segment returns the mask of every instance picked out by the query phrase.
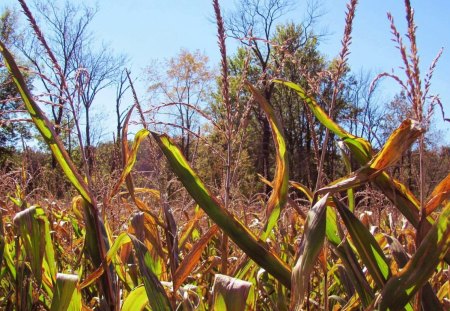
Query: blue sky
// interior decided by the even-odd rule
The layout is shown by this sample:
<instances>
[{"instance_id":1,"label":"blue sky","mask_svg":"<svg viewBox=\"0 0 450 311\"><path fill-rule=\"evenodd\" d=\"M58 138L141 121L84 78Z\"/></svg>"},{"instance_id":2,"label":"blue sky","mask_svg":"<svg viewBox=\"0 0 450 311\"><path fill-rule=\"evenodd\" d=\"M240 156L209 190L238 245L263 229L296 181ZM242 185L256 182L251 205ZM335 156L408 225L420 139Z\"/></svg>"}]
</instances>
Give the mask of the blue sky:
<instances>
[{"instance_id":1,"label":"blue sky","mask_svg":"<svg viewBox=\"0 0 450 311\"><path fill-rule=\"evenodd\" d=\"M128 55L134 76L142 75L142 69L154 59L162 59L171 57L177 54L182 47L191 50L199 49L208 55L213 66L219 62L219 54L216 42L216 26L211 20L213 13L211 1L203 0L175 0L171 1L151 0L98 0L99 12L91 26L97 37L109 43L114 50ZM362 69L376 74L384 71L400 73L401 58L391 39L389 23L385 13L389 11L393 14L400 32L405 32L405 23L403 1L381 0L363 0L358 4L354 25L353 40L349 62L353 71L357 72ZM450 37L450 2L446 0L422 1L416 0L411 2L416 11L417 37L423 76L440 48L444 46L444 53L435 72L432 91L440 94L448 116L450 116ZM318 22L317 29L326 31L328 35L320 45L320 50L330 58L336 56L340 48L340 42L343 31L346 6L347 0L322 0L322 8L325 13ZM297 8L285 16L284 21L301 21L304 16L304 1L299 1ZM387 99L400 90L393 81L385 80L381 86L383 91L381 98ZM99 97L104 107L103 111L109 110L109 98L112 93L106 92ZM221 1L223 13L233 9L234 0ZM237 43L228 39L230 55ZM449 122L444 128L445 136L450 137ZM138 85L138 91L142 97L145 90L144 85ZM17 5L15 0L3 0L5 5L10 4Z\"/></svg>"}]
</instances>

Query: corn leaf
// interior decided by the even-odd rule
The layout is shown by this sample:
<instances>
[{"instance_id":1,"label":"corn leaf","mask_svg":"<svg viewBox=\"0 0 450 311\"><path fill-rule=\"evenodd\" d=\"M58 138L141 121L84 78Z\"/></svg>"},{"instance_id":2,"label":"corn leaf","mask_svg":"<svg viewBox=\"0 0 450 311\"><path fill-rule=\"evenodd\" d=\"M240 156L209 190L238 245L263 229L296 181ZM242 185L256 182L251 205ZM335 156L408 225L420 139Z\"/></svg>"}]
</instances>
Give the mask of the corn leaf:
<instances>
[{"instance_id":1,"label":"corn leaf","mask_svg":"<svg viewBox=\"0 0 450 311\"><path fill-rule=\"evenodd\" d=\"M384 287L381 294L380 305L380 310L397 310L403 308L412 298L418 290L422 288L434 272L436 267L444 257L448 250L450 245L450 203L447 204L432 227L429 231L412 257L398 275L391 278Z\"/></svg>"},{"instance_id":2,"label":"corn leaf","mask_svg":"<svg viewBox=\"0 0 450 311\"><path fill-rule=\"evenodd\" d=\"M346 274L345 275L349 277L353 286L357 293L363 306L366 307L370 305L375 296L373 291L367 281L359 265L358 260L351 247L347 239L341 239L342 231L338 222L336 210L330 206L327 207L326 224L326 236L328 241L329 241L335 252L341 260L345 269Z\"/></svg>"},{"instance_id":3,"label":"corn leaf","mask_svg":"<svg viewBox=\"0 0 450 311\"><path fill-rule=\"evenodd\" d=\"M369 306L373 300L375 296L360 267L357 259L347 239L341 239L341 229L337 219L336 210L328 205L326 215L326 231L325 231L327 239L330 243L334 250L341 260L345 268L346 274L351 280L352 284L359 296L362 304L365 307Z\"/></svg>"},{"instance_id":4,"label":"corn leaf","mask_svg":"<svg viewBox=\"0 0 450 311\"><path fill-rule=\"evenodd\" d=\"M352 171L351 161L348 153L348 149L344 144L342 141L338 141L338 146L341 152L343 161L348 174L350 174ZM349 188L347 191L348 204L350 211L354 212L355 205L355 201L354 192L353 188Z\"/></svg>"},{"instance_id":5,"label":"corn leaf","mask_svg":"<svg viewBox=\"0 0 450 311\"><path fill-rule=\"evenodd\" d=\"M136 133L133 145L131 150L127 156L127 161L119 179L114 186L109 196L109 200L110 200L119 192L120 188L120 187L125 181L127 177L130 173L135 164L138 150L141 143L143 139L149 135L149 131L145 129L143 129Z\"/></svg>"},{"instance_id":6,"label":"corn leaf","mask_svg":"<svg viewBox=\"0 0 450 311\"><path fill-rule=\"evenodd\" d=\"M267 222L261 237L262 241L267 238L279 219L280 214L287 201L287 195L289 182L288 171L288 164L286 144L284 139L283 128L280 122L276 116L273 108L270 104L251 84L247 83L248 88L265 113L270 125L271 130L276 151L275 164L275 172L272 184L273 190L268 200L266 212L267 218Z\"/></svg>"},{"instance_id":7,"label":"corn leaf","mask_svg":"<svg viewBox=\"0 0 450 311\"><path fill-rule=\"evenodd\" d=\"M346 131L331 119L322 108L318 105L314 99L307 95L307 94L302 87L295 83L282 80L273 80L274 82L282 84L290 88L296 92L299 96L308 106L316 117L321 123L345 142L353 152L357 153L361 157L370 158L372 153L372 148L370 144L365 140L361 138L355 136L351 134Z\"/></svg>"},{"instance_id":8,"label":"corn leaf","mask_svg":"<svg viewBox=\"0 0 450 311\"><path fill-rule=\"evenodd\" d=\"M303 243L301 244L302 252L292 272L292 289L291 308L297 310L301 310L307 290L311 272L313 271L315 263L322 249L325 237L327 202L329 195L327 194L319 200L310 210L307 217Z\"/></svg>"},{"instance_id":9,"label":"corn leaf","mask_svg":"<svg viewBox=\"0 0 450 311\"><path fill-rule=\"evenodd\" d=\"M53 246L50 234L49 222L42 209L34 206L26 209L16 214L13 221L17 229L17 234L21 236L27 256L30 261L31 269L39 285L42 283L43 279L46 280L46 285L50 287L56 282L56 266Z\"/></svg>"},{"instance_id":10,"label":"corn leaf","mask_svg":"<svg viewBox=\"0 0 450 311\"><path fill-rule=\"evenodd\" d=\"M426 214L428 215L435 211L437 207L439 207L441 203L445 203L445 202L450 200L450 172L434 189L430 195L427 201L425 209L426 209Z\"/></svg>"},{"instance_id":11,"label":"corn leaf","mask_svg":"<svg viewBox=\"0 0 450 311\"><path fill-rule=\"evenodd\" d=\"M204 211L197 206L196 209L194 217L189 220L184 229L179 240L179 249L183 249L185 244L191 235L195 227L198 223L201 218L204 214Z\"/></svg>"},{"instance_id":12,"label":"corn leaf","mask_svg":"<svg viewBox=\"0 0 450 311\"><path fill-rule=\"evenodd\" d=\"M393 256L399 267L399 268L403 268L407 264L409 257L407 253L404 249L400 242L396 238L386 235L384 236L389 244L389 248ZM429 282L427 282L424 286L422 290L422 303L424 310L434 310L438 311L443 310L442 306L439 300L436 296Z\"/></svg>"},{"instance_id":13,"label":"corn leaf","mask_svg":"<svg viewBox=\"0 0 450 311\"><path fill-rule=\"evenodd\" d=\"M306 195L306 196L310 203L311 202L313 201L313 194L309 188L308 188L304 185L298 182L293 181L289 181L290 185L295 189L296 189L300 191L304 194Z\"/></svg>"},{"instance_id":14,"label":"corn leaf","mask_svg":"<svg viewBox=\"0 0 450 311\"><path fill-rule=\"evenodd\" d=\"M69 274L64 274L58 273L56 279L56 285L54 293L51 307L51 311L81 310L81 296L74 294L77 291L78 277L77 275Z\"/></svg>"},{"instance_id":15,"label":"corn leaf","mask_svg":"<svg viewBox=\"0 0 450 311\"><path fill-rule=\"evenodd\" d=\"M282 84L294 90L299 96L309 107L317 119L326 127L343 140L356 160L363 166L367 164L372 157L372 147L367 141L363 139L350 134L334 122L318 104L315 100L306 94L302 87L294 83L281 80L274 80L274 82ZM403 185L397 181L389 177L387 173L383 172L375 178L374 182L381 191L388 197L390 201L394 203L401 212L415 228L418 228L420 218L419 211L419 205L418 201L410 191Z\"/></svg>"},{"instance_id":16,"label":"corn leaf","mask_svg":"<svg viewBox=\"0 0 450 311\"><path fill-rule=\"evenodd\" d=\"M16 280L17 273L13 257L12 253L14 253L14 243L11 243L5 242L5 246L3 250L3 257L5 261L6 266L14 281ZM13 249L13 251L10 250Z\"/></svg>"},{"instance_id":17,"label":"corn leaf","mask_svg":"<svg viewBox=\"0 0 450 311\"><path fill-rule=\"evenodd\" d=\"M417 122L408 119L403 122L391 135L379 153L367 164L355 172L347 176L333 182L329 185L317 191L318 194L327 193L333 193L359 186L372 180L388 167L391 166L397 162L405 151L409 148L423 131L419 126Z\"/></svg>"},{"instance_id":18,"label":"corn leaf","mask_svg":"<svg viewBox=\"0 0 450 311\"><path fill-rule=\"evenodd\" d=\"M182 262L176 271L174 275L173 284L173 291L176 292L181 285L189 275L198 263L201 257L202 252L209 242L212 237L217 233L218 227L215 225L209 229L207 233L202 236L195 244L192 248L188 255L184 258Z\"/></svg>"},{"instance_id":19,"label":"corn leaf","mask_svg":"<svg viewBox=\"0 0 450 311\"><path fill-rule=\"evenodd\" d=\"M125 299L122 306L121 311L140 311L144 310L146 306L147 306L149 301L147 295L146 290L144 286L138 286L132 290Z\"/></svg>"},{"instance_id":20,"label":"corn leaf","mask_svg":"<svg viewBox=\"0 0 450 311\"><path fill-rule=\"evenodd\" d=\"M362 261L365 265L379 288L383 288L384 285L391 276L391 272L386 257L374 237L370 232L351 211L350 212L346 206L338 200L334 199L337 209L345 224L345 225L360 256Z\"/></svg>"},{"instance_id":21,"label":"corn leaf","mask_svg":"<svg viewBox=\"0 0 450 311\"><path fill-rule=\"evenodd\" d=\"M160 135L152 132L152 134L165 155L173 171L181 181L186 189L196 202L221 229L251 258L259 265L271 274L289 289L291 284L291 272L289 267L271 251L263 241L259 239L230 212L223 207L218 201L209 191L197 175L192 169L180 151L169 138L167 135Z\"/></svg>"},{"instance_id":22,"label":"corn leaf","mask_svg":"<svg viewBox=\"0 0 450 311\"><path fill-rule=\"evenodd\" d=\"M103 264L107 271L102 275L101 282L101 289L106 298L108 303L112 306L115 304L116 298L115 299L116 291L115 293L116 283L114 273L114 269L112 265L107 266L107 263L103 261L110 246L108 236L106 229L95 208L88 202L83 199L82 203L84 216L85 228L86 232L85 237L85 245L88 257L92 260L94 267L99 267Z\"/></svg>"},{"instance_id":23,"label":"corn leaf","mask_svg":"<svg viewBox=\"0 0 450 311\"><path fill-rule=\"evenodd\" d=\"M375 296L360 267L357 259L347 239L342 239L341 236L342 235L340 226L337 220L337 214L335 209L328 205L327 209L326 222L326 236L328 241L329 241L335 252L341 260L345 268L346 274L351 280L352 284L359 296L364 307L367 307L372 302ZM333 202L329 202L330 205Z\"/></svg>"},{"instance_id":24,"label":"corn leaf","mask_svg":"<svg viewBox=\"0 0 450 311\"><path fill-rule=\"evenodd\" d=\"M120 248L126 244L131 242L131 240L126 232L122 232L115 240L111 247L108 251L104 260L108 265L112 260L115 255L116 256L117 253ZM80 289L82 289L90 285L98 279L104 272L104 270L103 265L101 265L87 277L84 280L80 285Z\"/></svg>"},{"instance_id":25,"label":"corn leaf","mask_svg":"<svg viewBox=\"0 0 450 311\"><path fill-rule=\"evenodd\" d=\"M165 254L163 250L163 244L160 238L159 232L156 224L153 217L152 217L146 213L138 212L132 217L131 221L131 225L128 231L131 234L135 235L146 247L150 254L151 262L150 262L152 271L157 275L162 275L167 272L165 261Z\"/></svg>"},{"instance_id":26,"label":"corn leaf","mask_svg":"<svg viewBox=\"0 0 450 311\"><path fill-rule=\"evenodd\" d=\"M241 311L247 309L247 300L252 284L249 282L241 280L224 275L216 274L215 277L212 293L213 295L212 310L229 311Z\"/></svg>"},{"instance_id":27,"label":"corn leaf","mask_svg":"<svg viewBox=\"0 0 450 311\"><path fill-rule=\"evenodd\" d=\"M345 268L346 274L351 280L352 284L357 292L363 306L366 307L370 305L373 300L375 296L374 292L371 288L366 279L364 274L359 265L358 260L352 249L352 248L347 240L343 240L339 245L335 247L335 251L341 260Z\"/></svg>"},{"instance_id":28,"label":"corn leaf","mask_svg":"<svg viewBox=\"0 0 450 311\"><path fill-rule=\"evenodd\" d=\"M15 292L16 297L15 306L16 310L32 310L33 301L32 288L32 273L28 265L24 262L18 262L17 267L17 284L21 285L16 287L16 294Z\"/></svg>"},{"instance_id":29,"label":"corn leaf","mask_svg":"<svg viewBox=\"0 0 450 311\"><path fill-rule=\"evenodd\" d=\"M171 306L165 290L152 269L152 259L150 254L144 244L140 241L133 235L129 235L133 244L136 254L138 261L140 271L143 279L144 285L150 305L153 311L157 311L172 310Z\"/></svg>"},{"instance_id":30,"label":"corn leaf","mask_svg":"<svg viewBox=\"0 0 450 311\"><path fill-rule=\"evenodd\" d=\"M355 159L362 166L366 165L372 157L372 148L369 142L361 138L354 136L347 132L333 121L317 103L314 99L307 95L301 86L291 82L280 80L274 80L274 82L283 84L295 91L299 96L309 107L318 120L326 127L343 140L348 147ZM386 172L382 172L373 180L375 184L399 210L416 229L419 229L420 217L420 204L416 197L403 184L389 176ZM427 233L433 223L432 219L426 218L420 231ZM450 254L446 254L445 261L450 264Z\"/></svg>"}]
</instances>

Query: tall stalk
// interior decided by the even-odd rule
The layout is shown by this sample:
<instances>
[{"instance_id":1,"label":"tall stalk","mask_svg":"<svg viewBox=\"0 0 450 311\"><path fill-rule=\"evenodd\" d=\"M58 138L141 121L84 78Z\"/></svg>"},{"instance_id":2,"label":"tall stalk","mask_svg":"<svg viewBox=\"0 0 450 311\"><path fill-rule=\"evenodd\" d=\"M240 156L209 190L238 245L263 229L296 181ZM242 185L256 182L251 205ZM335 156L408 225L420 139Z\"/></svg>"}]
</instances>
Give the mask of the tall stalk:
<instances>
[{"instance_id":1,"label":"tall stalk","mask_svg":"<svg viewBox=\"0 0 450 311\"><path fill-rule=\"evenodd\" d=\"M333 91L331 101L329 107L328 115L333 119L335 106L336 105L337 97L343 86L341 82L341 79L344 73L350 52L349 48L351 43L351 36L353 21L355 14L356 7L358 2L357 0L351 0L349 4L347 4L346 22L345 27L344 34L342 42L342 48L339 55L338 64L336 69L333 75ZM322 150L320 160L318 166L318 170L316 184L315 190L319 189L322 185L323 168L325 160L327 150L327 146L329 141L330 136L330 132L328 128L326 128L324 140L322 146Z\"/></svg>"},{"instance_id":2,"label":"tall stalk","mask_svg":"<svg viewBox=\"0 0 450 311\"><path fill-rule=\"evenodd\" d=\"M232 159L233 126L232 119L232 110L229 92L228 67L225 39L225 32L224 23L221 14L220 6L218 0L213 0L213 5L216 19L218 43L221 56L221 81L222 85L221 89L222 101L226 111L225 137L226 143L225 173L224 194L224 205L227 210L230 206L231 183L232 177L231 167ZM221 272L226 275L228 268L228 236L224 233L222 237L222 261Z\"/></svg>"}]
</instances>

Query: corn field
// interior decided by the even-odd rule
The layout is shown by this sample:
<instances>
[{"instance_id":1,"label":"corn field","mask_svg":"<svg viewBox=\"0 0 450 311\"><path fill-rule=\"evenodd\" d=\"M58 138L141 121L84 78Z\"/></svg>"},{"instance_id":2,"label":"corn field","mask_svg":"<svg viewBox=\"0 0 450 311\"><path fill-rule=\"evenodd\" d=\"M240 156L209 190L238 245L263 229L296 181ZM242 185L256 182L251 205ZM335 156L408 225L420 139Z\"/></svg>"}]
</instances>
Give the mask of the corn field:
<instances>
[{"instance_id":1,"label":"corn field","mask_svg":"<svg viewBox=\"0 0 450 311\"><path fill-rule=\"evenodd\" d=\"M5 310L331 310L450 310L450 173L438 183L428 197L416 196L406 185L392 177L389 170L416 144L423 147L427 115L416 59L413 16L408 16L409 37L412 42L411 58L404 57L408 81L402 82L411 98L412 117L406 119L392 132L382 148L376 150L366 139L353 135L333 118L333 112L322 107L304 87L283 79L273 79L274 86L298 96L312 116L326 130L324 147L330 140L342 150L340 159L347 169L347 174L335 180L320 179L323 161L317 160L320 181L314 190L289 177L287 144L283 131L283 123L258 86L245 80L242 85L268 121L274 150L273 180L259 177L271 193L263 201L263 210L257 219L262 223L256 230L252 225L252 211L243 205L243 213L250 218L244 220L230 205L231 195L217 193L206 184L169 135L154 131L146 122L138 99L128 113L120 144L123 167L100 198L88 174L71 159L56 129L30 91L22 71L4 43L0 43L1 54L32 122L76 194L69 202L53 201L29 202L18 182L14 192L0 199L1 222L0 227L0 309ZM194 203L186 220L175 214L164 193L158 189L137 187L134 167L143 142L159 146L160 160L176 178L180 188ZM225 32L218 2L214 1L222 63L221 97L230 122L232 114L225 44ZM382 195L390 208L379 212L376 220L366 211L356 208L360 189ZM348 8L342 51L338 63L338 72L344 70L351 38L351 27L356 1L351 1ZM132 145L128 140L128 124L133 111L138 112L143 127L134 135ZM292 200L292 192L303 196L307 202L302 207ZM334 82L334 92L339 93L339 75ZM233 130L230 126L225 132L231 137ZM412 12L409 1L405 1L407 9ZM399 39L401 51L406 48ZM20 178L27 179L25 172Z\"/></svg>"}]
</instances>

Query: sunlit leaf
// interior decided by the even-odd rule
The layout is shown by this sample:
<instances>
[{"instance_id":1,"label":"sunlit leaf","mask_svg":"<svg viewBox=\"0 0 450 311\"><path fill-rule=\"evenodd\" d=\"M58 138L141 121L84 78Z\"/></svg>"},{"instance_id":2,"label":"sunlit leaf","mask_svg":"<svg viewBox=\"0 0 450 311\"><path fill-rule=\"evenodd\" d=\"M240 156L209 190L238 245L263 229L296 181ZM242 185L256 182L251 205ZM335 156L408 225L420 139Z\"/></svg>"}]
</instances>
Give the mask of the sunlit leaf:
<instances>
[{"instance_id":1,"label":"sunlit leaf","mask_svg":"<svg viewBox=\"0 0 450 311\"><path fill-rule=\"evenodd\" d=\"M191 234L201 218L204 214L203 210L197 206L197 209L195 213L194 217L189 220L184 229L179 240L179 249L183 249L185 244L191 235Z\"/></svg>"},{"instance_id":2,"label":"sunlit leaf","mask_svg":"<svg viewBox=\"0 0 450 311\"><path fill-rule=\"evenodd\" d=\"M249 282L237 279L226 275L216 274L215 277L212 293L213 297L212 304L212 310L229 311L239 311L246 310L247 304L247 300L252 284Z\"/></svg>"},{"instance_id":3,"label":"sunlit leaf","mask_svg":"<svg viewBox=\"0 0 450 311\"><path fill-rule=\"evenodd\" d=\"M99 216L94 198L89 188L71 160L61 140L56 133L54 127L34 100L29 91L25 80L13 58L2 42L0 42L0 52L2 53L5 64L11 74L27 110L31 117L39 132L49 147L53 155L63 171L65 175L83 198L84 218L86 226L86 241L87 251L92 260L95 265L100 265L109 245L105 228ZM116 286L112 272L112 266L109 271L102 280L102 289L110 305L113 306L116 300L115 295L115 290Z\"/></svg>"},{"instance_id":4,"label":"sunlit leaf","mask_svg":"<svg viewBox=\"0 0 450 311\"><path fill-rule=\"evenodd\" d=\"M267 218L267 222L261 237L264 241L268 237L278 220L282 209L287 201L287 196L289 179L288 174L288 163L286 145L283 132L283 128L280 122L276 116L273 108L267 100L249 83L246 83L247 87L250 91L263 110L269 122L276 151L275 162L275 172L272 184L273 190L268 200L266 212Z\"/></svg>"},{"instance_id":5,"label":"sunlit leaf","mask_svg":"<svg viewBox=\"0 0 450 311\"><path fill-rule=\"evenodd\" d=\"M153 311L171 310L171 306L165 290L152 269L152 259L150 254L144 244L135 237L133 235L129 235L133 244L138 262L140 271L143 279L144 285L150 305Z\"/></svg>"},{"instance_id":6,"label":"sunlit leaf","mask_svg":"<svg viewBox=\"0 0 450 311\"><path fill-rule=\"evenodd\" d=\"M291 307L296 310L301 310L307 290L311 272L313 271L315 263L318 257L323 245L325 237L326 221L326 216L328 193L318 201L310 210L307 217L303 243L302 244L302 252L292 272L292 290Z\"/></svg>"},{"instance_id":7,"label":"sunlit leaf","mask_svg":"<svg viewBox=\"0 0 450 311\"><path fill-rule=\"evenodd\" d=\"M115 240L111 247L108 251L106 257L104 260L108 265L111 262L113 257L116 256L117 252L118 252L119 248L126 244L131 242L130 238L126 232L122 232ZM90 285L98 279L104 272L103 265L100 265L96 270L86 277L80 285L80 289L82 289Z\"/></svg>"},{"instance_id":8,"label":"sunlit leaf","mask_svg":"<svg viewBox=\"0 0 450 311\"><path fill-rule=\"evenodd\" d=\"M272 252L268 248L264 242L259 239L233 215L221 205L217 199L210 193L198 176L194 172L180 151L168 137L169 136L152 133L153 136L165 155L173 171L181 181L186 189L196 202L221 229L251 258L259 265L279 280L283 284L290 289L291 281L290 275L291 273L290 268L284 263Z\"/></svg>"},{"instance_id":9,"label":"sunlit leaf","mask_svg":"<svg viewBox=\"0 0 450 311\"><path fill-rule=\"evenodd\" d=\"M181 285L189 275L198 263L201 257L202 252L209 242L212 237L217 233L218 227L215 225L209 229L194 245L190 251L185 257L180 265L176 271L174 276L173 285L174 292L176 292Z\"/></svg>"},{"instance_id":10,"label":"sunlit leaf","mask_svg":"<svg viewBox=\"0 0 450 311\"><path fill-rule=\"evenodd\" d=\"M304 89L302 87L295 83L282 80L273 80L274 82L282 84L294 90L299 96L309 107L316 117L321 123L335 134L345 142L349 147L352 151L358 153L358 155L366 158L370 158L372 153L372 148L370 144L365 140L361 138L355 136L349 133L331 119L323 109L317 103L312 97L308 96Z\"/></svg>"},{"instance_id":11,"label":"sunlit leaf","mask_svg":"<svg viewBox=\"0 0 450 311\"><path fill-rule=\"evenodd\" d=\"M2 42L0 42L0 51L4 58L5 64L12 76L15 83L24 102L25 106L38 130L48 145L65 174L70 181L87 202L92 203L92 197L85 182L72 162L61 141L56 134L53 126L33 99L29 91L26 83L10 52L6 48Z\"/></svg>"},{"instance_id":12,"label":"sunlit leaf","mask_svg":"<svg viewBox=\"0 0 450 311\"><path fill-rule=\"evenodd\" d=\"M362 261L369 271L378 287L382 288L387 281L391 277L391 273L388 262L383 252L374 237L370 232L351 211L350 212L346 206L338 200L334 199L337 209L345 224L345 225L360 256Z\"/></svg>"},{"instance_id":13,"label":"sunlit leaf","mask_svg":"<svg viewBox=\"0 0 450 311\"><path fill-rule=\"evenodd\" d=\"M349 149L355 160L362 166L366 165L372 158L372 148L369 142L363 139L350 134L332 120L314 99L308 95L302 87L292 82L280 80L274 80L274 82L280 83L294 90L299 96L308 106L318 120L326 127L341 139L342 139ZM420 218L419 211L419 205L418 201L410 191L399 182L389 177L387 173L383 172L373 179L376 185L402 213L415 228L418 227Z\"/></svg>"},{"instance_id":14,"label":"sunlit leaf","mask_svg":"<svg viewBox=\"0 0 450 311\"><path fill-rule=\"evenodd\" d=\"M440 206L440 204L450 200L450 172L434 189L430 195L427 202L425 207L427 215L431 214L432 212L436 210L436 208Z\"/></svg>"},{"instance_id":15,"label":"sunlit leaf","mask_svg":"<svg viewBox=\"0 0 450 311\"><path fill-rule=\"evenodd\" d=\"M311 203L313 199L313 194L311 190L304 185L298 182L294 181L291 181L289 182L292 187L300 191L304 194L305 194L307 198Z\"/></svg>"},{"instance_id":16,"label":"sunlit leaf","mask_svg":"<svg viewBox=\"0 0 450 311\"><path fill-rule=\"evenodd\" d=\"M74 294L77 291L78 277L77 275L65 274L57 273L56 284L51 307L51 311L63 311L70 310L76 311L81 310L81 296Z\"/></svg>"},{"instance_id":17,"label":"sunlit leaf","mask_svg":"<svg viewBox=\"0 0 450 311\"><path fill-rule=\"evenodd\" d=\"M389 244L389 248L393 256L399 267L399 268L403 268L407 264L409 257L407 253L401 244L396 238L386 235L385 237ZM424 285L422 292L422 304L425 310L442 310L442 306L439 301L434 292L429 282Z\"/></svg>"},{"instance_id":18,"label":"sunlit leaf","mask_svg":"<svg viewBox=\"0 0 450 311\"><path fill-rule=\"evenodd\" d=\"M435 223L422 241L416 252L408 262L406 266L401 270L399 274L391 278L384 287L381 294L380 305L380 310L397 310L403 308L412 298L415 294L428 280L434 272L436 267L444 257L448 250L450 245L450 203L447 204L439 216Z\"/></svg>"},{"instance_id":19,"label":"sunlit leaf","mask_svg":"<svg viewBox=\"0 0 450 311\"><path fill-rule=\"evenodd\" d=\"M132 148L127 157L127 161L119 179L114 186L109 196L109 200L113 197L119 192L120 188L120 187L125 181L135 164L138 150L141 143L143 139L149 135L149 131L145 129L143 129L136 133L134 141Z\"/></svg>"},{"instance_id":20,"label":"sunlit leaf","mask_svg":"<svg viewBox=\"0 0 450 311\"><path fill-rule=\"evenodd\" d=\"M408 119L403 122L391 135L379 153L363 167L347 176L334 181L328 185L317 191L318 194L331 192L332 193L360 186L365 183L372 180L384 170L397 162L405 151L410 148L414 142L423 131L419 126L417 122Z\"/></svg>"},{"instance_id":21,"label":"sunlit leaf","mask_svg":"<svg viewBox=\"0 0 450 311\"><path fill-rule=\"evenodd\" d=\"M43 278L48 278L50 284L46 284L51 287L56 280L56 265L53 246L50 234L49 222L42 209L38 207L30 207L16 214L14 218L14 223L23 242L27 256L30 261L32 271L39 285L42 283Z\"/></svg>"},{"instance_id":22,"label":"sunlit leaf","mask_svg":"<svg viewBox=\"0 0 450 311\"><path fill-rule=\"evenodd\" d=\"M131 291L125 299L122 306L121 311L139 311L144 310L146 306L147 306L149 301L147 295L146 290L144 286L138 286Z\"/></svg>"}]
</instances>

